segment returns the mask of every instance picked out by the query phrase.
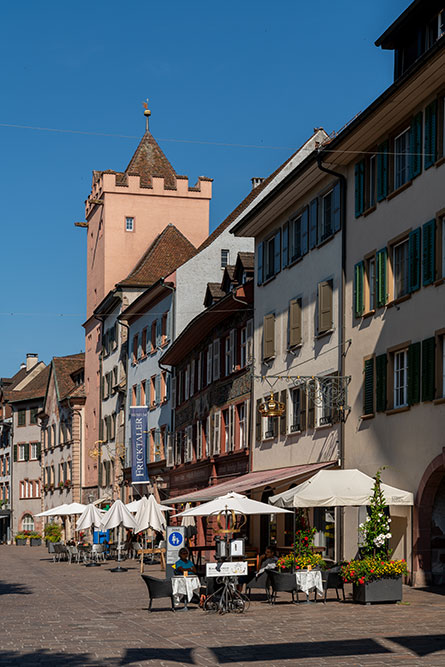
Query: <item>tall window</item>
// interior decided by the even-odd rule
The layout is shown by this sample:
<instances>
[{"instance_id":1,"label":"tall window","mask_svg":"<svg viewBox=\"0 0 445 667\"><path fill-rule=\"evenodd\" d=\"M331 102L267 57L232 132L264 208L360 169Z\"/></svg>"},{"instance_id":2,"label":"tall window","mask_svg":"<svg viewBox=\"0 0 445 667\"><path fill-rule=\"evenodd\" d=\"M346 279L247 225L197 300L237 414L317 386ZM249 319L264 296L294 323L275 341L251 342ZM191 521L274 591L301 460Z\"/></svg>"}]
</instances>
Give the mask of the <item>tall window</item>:
<instances>
[{"instance_id":1,"label":"tall window","mask_svg":"<svg viewBox=\"0 0 445 667\"><path fill-rule=\"evenodd\" d=\"M333 190L332 190L322 197L322 204L321 227L319 237L319 239L321 242L333 234Z\"/></svg>"},{"instance_id":2,"label":"tall window","mask_svg":"<svg viewBox=\"0 0 445 667\"><path fill-rule=\"evenodd\" d=\"M410 129L408 128L396 137L394 143L394 150L395 154L394 159L394 184L396 190L409 180L410 143Z\"/></svg>"},{"instance_id":3,"label":"tall window","mask_svg":"<svg viewBox=\"0 0 445 667\"><path fill-rule=\"evenodd\" d=\"M134 218L132 217L126 217L125 220L125 230L128 232L133 232L134 230Z\"/></svg>"},{"instance_id":4,"label":"tall window","mask_svg":"<svg viewBox=\"0 0 445 667\"><path fill-rule=\"evenodd\" d=\"M407 350L403 350L395 353L394 358L394 407L397 408L407 406L408 372L408 355Z\"/></svg>"},{"instance_id":5,"label":"tall window","mask_svg":"<svg viewBox=\"0 0 445 667\"><path fill-rule=\"evenodd\" d=\"M34 529L34 520L31 514L25 514L22 519L22 530L33 531Z\"/></svg>"},{"instance_id":6,"label":"tall window","mask_svg":"<svg viewBox=\"0 0 445 667\"><path fill-rule=\"evenodd\" d=\"M289 430L291 433L300 431L301 429L300 421L301 405L301 391L299 388L295 388L290 391L290 417Z\"/></svg>"},{"instance_id":7,"label":"tall window","mask_svg":"<svg viewBox=\"0 0 445 667\"><path fill-rule=\"evenodd\" d=\"M19 410L17 414L17 425L20 426L25 426L26 424L26 409L21 409L23 410Z\"/></svg>"},{"instance_id":8,"label":"tall window","mask_svg":"<svg viewBox=\"0 0 445 667\"><path fill-rule=\"evenodd\" d=\"M242 403L237 406L238 413L239 433L239 447L242 449L247 447L247 416L246 403Z\"/></svg>"},{"instance_id":9,"label":"tall window","mask_svg":"<svg viewBox=\"0 0 445 667\"><path fill-rule=\"evenodd\" d=\"M202 421L198 420L196 423L196 457L199 461L202 457L203 452L202 441L203 430L202 425Z\"/></svg>"},{"instance_id":10,"label":"tall window","mask_svg":"<svg viewBox=\"0 0 445 667\"><path fill-rule=\"evenodd\" d=\"M399 298L409 293L409 264L408 260L409 254L409 242L408 239L394 246L393 251L394 290L394 297Z\"/></svg>"},{"instance_id":11,"label":"tall window","mask_svg":"<svg viewBox=\"0 0 445 667\"><path fill-rule=\"evenodd\" d=\"M302 216L300 215L291 222L290 227L290 247L291 251L290 256L290 261L294 261L302 255Z\"/></svg>"},{"instance_id":12,"label":"tall window","mask_svg":"<svg viewBox=\"0 0 445 667\"><path fill-rule=\"evenodd\" d=\"M369 172L368 176L369 180L368 182L369 192L369 207L375 206L376 200L376 155L371 155L369 162Z\"/></svg>"},{"instance_id":13,"label":"tall window","mask_svg":"<svg viewBox=\"0 0 445 667\"><path fill-rule=\"evenodd\" d=\"M37 415L39 411L39 408L37 407L32 407L34 408L30 408L30 424L37 424Z\"/></svg>"},{"instance_id":14,"label":"tall window","mask_svg":"<svg viewBox=\"0 0 445 667\"><path fill-rule=\"evenodd\" d=\"M25 455L26 445L24 444L20 444L18 447L18 460L21 461L25 461Z\"/></svg>"},{"instance_id":15,"label":"tall window","mask_svg":"<svg viewBox=\"0 0 445 667\"><path fill-rule=\"evenodd\" d=\"M227 249L221 249L221 268L223 268L227 266L229 262L230 251Z\"/></svg>"},{"instance_id":16,"label":"tall window","mask_svg":"<svg viewBox=\"0 0 445 667\"><path fill-rule=\"evenodd\" d=\"M243 368L247 365L247 327L243 327L240 332L240 367Z\"/></svg>"}]
</instances>

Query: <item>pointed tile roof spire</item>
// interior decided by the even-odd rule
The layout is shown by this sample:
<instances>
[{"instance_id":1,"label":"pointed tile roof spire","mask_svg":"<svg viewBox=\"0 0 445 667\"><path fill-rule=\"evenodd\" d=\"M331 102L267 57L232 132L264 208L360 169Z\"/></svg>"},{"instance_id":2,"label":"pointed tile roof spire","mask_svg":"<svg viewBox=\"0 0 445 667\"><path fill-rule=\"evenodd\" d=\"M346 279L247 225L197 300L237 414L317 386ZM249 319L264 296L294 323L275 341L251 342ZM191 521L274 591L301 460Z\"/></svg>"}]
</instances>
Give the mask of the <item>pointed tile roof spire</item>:
<instances>
[{"instance_id":1,"label":"pointed tile roof spire","mask_svg":"<svg viewBox=\"0 0 445 667\"><path fill-rule=\"evenodd\" d=\"M132 158L125 171L125 174L136 175L141 176L141 185L150 186L151 176L164 178L165 187L176 188L176 174L172 166L148 129L143 136Z\"/></svg>"}]
</instances>

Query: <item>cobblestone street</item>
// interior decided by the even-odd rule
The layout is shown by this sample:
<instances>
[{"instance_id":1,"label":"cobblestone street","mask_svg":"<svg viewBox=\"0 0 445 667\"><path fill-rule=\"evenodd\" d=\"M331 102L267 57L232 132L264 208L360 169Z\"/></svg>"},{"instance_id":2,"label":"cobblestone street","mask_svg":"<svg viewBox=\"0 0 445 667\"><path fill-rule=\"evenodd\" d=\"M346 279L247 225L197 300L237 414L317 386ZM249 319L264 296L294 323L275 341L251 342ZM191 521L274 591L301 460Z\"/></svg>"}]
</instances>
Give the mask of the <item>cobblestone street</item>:
<instances>
[{"instance_id":1,"label":"cobblestone street","mask_svg":"<svg viewBox=\"0 0 445 667\"><path fill-rule=\"evenodd\" d=\"M13 547L1 546L0 551L0 586L2 622L0 665L58 665L95 667L136 665L248 665L252 667L301 664L310 665L445 665L445 637L442 633L445 619L445 599L441 594L405 588L403 605L362 606L334 601L335 592L330 590L331 600L327 603L291 605L287 594L281 594L281 600L274 608L257 597L246 614L221 616L205 613L195 607L185 614L168 611L169 600L155 600L152 614L147 611L148 596L136 561L127 561L129 572L121 574L109 573L113 563L105 563L99 568L86 568L81 565L51 562L45 548Z\"/></svg>"}]
</instances>

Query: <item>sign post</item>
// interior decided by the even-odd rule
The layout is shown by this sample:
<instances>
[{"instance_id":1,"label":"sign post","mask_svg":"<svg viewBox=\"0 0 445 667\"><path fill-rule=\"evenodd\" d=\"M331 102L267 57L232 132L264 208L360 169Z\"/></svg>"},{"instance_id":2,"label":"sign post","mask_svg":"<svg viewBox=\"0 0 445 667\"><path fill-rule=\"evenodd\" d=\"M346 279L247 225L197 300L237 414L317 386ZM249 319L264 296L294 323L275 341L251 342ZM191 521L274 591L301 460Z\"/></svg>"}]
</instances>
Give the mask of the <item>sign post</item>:
<instances>
[{"instance_id":1,"label":"sign post","mask_svg":"<svg viewBox=\"0 0 445 667\"><path fill-rule=\"evenodd\" d=\"M173 576L174 572L173 566L179 558L179 550L185 546L185 527L181 526L167 526L166 541L166 578L170 578Z\"/></svg>"}]
</instances>

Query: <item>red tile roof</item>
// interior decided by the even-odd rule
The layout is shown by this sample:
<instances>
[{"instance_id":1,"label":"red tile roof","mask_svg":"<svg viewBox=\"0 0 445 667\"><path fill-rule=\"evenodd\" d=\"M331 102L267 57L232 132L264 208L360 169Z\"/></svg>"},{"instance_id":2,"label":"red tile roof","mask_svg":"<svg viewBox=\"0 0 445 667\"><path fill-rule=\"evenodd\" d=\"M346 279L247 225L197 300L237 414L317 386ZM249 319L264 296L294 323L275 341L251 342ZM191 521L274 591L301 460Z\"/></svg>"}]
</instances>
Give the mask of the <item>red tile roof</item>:
<instances>
[{"instance_id":1,"label":"red tile roof","mask_svg":"<svg viewBox=\"0 0 445 667\"><path fill-rule=\"evenodd\" d=\"M15 390L9 390L5 392L6 399L11 403L39 398L43 398L45 396L50 367L46 366L27 384L25 389L19 391Z\"/></svg>"},{"instance_id":2,"label":"red tile roof","mask_svg":"<svg viewBox=\"0 0 445 667\"><path fill-rule=\"evenodd\" d=\"M152 177L160 177L164 178L164 184L168 187L176 188L176 174L172 166L150 132L147 131L142 138L132 158L125 171L125 175L139 175L141 178L141 185L150 186Z\"/></svg>"},{"instance_id":3,"label":"red tile roof","mask_svg":"<svg viewBox=\"0 0 445 667\"><path fill-rule=\"evenodd\" d=\"M80 353L63 357L54 357L52 361L59 400L62 400L68 396L77 386L71 376L84 368L84 353Z\"/></svg>"},{"instance_id":4,"label":"red tile roof","mask_svg":"<svg viewBox=\"0 0 445 667\"><path fill-rule=\"evenodd\" d=\"M126 278L118 283L118 285L127 286L137 286L148 287L152 285L161 278L167 276L196 253L196 248L171 222L156 238L130 273Z\"/></svg>"}]
</instances>

